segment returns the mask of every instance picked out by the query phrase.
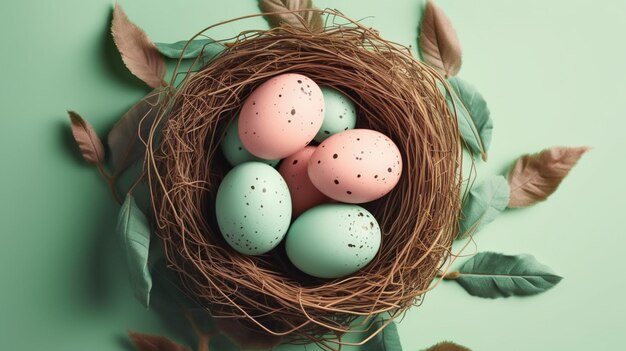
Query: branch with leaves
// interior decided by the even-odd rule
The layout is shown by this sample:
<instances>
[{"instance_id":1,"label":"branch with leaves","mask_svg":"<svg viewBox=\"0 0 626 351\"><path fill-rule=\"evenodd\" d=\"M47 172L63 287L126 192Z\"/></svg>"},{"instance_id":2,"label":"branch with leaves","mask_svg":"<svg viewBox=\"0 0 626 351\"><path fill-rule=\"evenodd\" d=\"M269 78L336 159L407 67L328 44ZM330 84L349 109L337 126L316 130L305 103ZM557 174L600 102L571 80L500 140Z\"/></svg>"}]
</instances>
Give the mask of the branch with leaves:
<instances>
[{"instance_id":1,"label":"branch with leaves","mask_svg":"<svg viewBox=\"0 0 626 351\"><path fill-rule=\"evenodd\" d=\"M103 143L98 137L93 127L84 119L75 112L69 112L74 138L78 145L83 158L90 164L95 165L107 183L117 203L122 204L121 198L117 190L117 181L124 171L144 156L148 137L156 119L163 110L171 97L173 91L163 79L165 72L165 64L163 56L142 30L130 21L118 4L115 4L111 29L114 40L123 60L129 71L155 89L123 115L110 131L107 139L111 161L111 172L105 170L105 155Z\"/></svg>"}]
</instances>

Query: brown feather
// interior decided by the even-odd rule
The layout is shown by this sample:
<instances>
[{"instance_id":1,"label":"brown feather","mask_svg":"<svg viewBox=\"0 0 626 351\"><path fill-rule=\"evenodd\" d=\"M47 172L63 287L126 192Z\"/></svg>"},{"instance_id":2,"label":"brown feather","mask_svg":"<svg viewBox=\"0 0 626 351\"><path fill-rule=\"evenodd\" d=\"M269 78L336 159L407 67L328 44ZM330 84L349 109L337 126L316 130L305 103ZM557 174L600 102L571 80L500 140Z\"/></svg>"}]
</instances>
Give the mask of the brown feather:
<instances>
[{"instance_id":1,"label":"brown feather","mask_svg":"<svg viewBox=\"0 0 626 351\"><path fill-rule=\"evenodd\" d=\"M518 159L509 174L510 194L510 198L508 207L513 208L529 206L537 202L545 200L549 196L555 191L561 182L584 153L588 151L589 147L554 147L556 148L547 149L537 154L525 155Z\"/></svg>"},{"instance_id":2,"label":"brown feather","mask_svg":"<svg viewBox=\"0 0 626 351\"><path fill-rule=\"evenodd\" d=\"M280 26L282 22L295 27L308 29L311 31L315 32L323 30L323 23L321 13L316 11L305 11L297 13L290 13L267 15L265 16L269 23L274 26ZM310 9L314 9L312 2L312 0L259 0L259 6L262 12L265 13L285 11L292 11Z\"/></svg>"},{"instance_id":3,"label":"brown feather","mask_svg":"<svg viewBox=\"0 0 626 351\"><path fill-rule=\"evenodd\" d=\"M103 144L97 135L93 127L77 113L73 111L68 111L71 122L71 129L75 140L85 161L95 165L103 162L105 153Z\"/></svg>"},{"instance_id":4,"label":"brown feather","mask_svg":"<svg viewBox=\"0 0 626 351\"><path fill-rule=\"evenodd\" d=\"M111 30L114 41L120 53L124 63L130 72L146 83L150 87L154 88L161 87L166 69L165 62L159 51L154 44L148 37L144 31L130 21L120 6L116 3L113 15Z\"/></svg>"},{"instance_id":5,"label":"brown feather","mask_svg":"<svg viewBox=\"0 0 626 351\"><path fill-rule=\"evenodd\" d=\"M423 17L421 25L419 42L422 55L425 62L432 66L447 78L454 76L459 72L462 61L462 52L459 40L455 30L448 18L441 8L434 4L433 0L428 0Z\"/></svg>"}]
</instances>

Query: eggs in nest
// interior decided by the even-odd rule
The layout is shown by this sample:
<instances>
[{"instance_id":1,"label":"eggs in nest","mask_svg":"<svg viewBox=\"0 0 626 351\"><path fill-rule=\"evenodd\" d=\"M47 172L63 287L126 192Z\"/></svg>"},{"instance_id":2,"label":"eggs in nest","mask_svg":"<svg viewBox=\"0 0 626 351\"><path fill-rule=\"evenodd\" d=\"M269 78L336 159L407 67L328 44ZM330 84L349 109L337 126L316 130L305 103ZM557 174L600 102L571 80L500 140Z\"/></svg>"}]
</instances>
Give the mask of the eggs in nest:
<instances>
[{"instance_id":1,"label":"eggs in nest","mask_svg":"<svg viewBox=\"0 0 626 351\"><path fill-rule=\"evenodd\" d=\"M215 203L215 212L219 229L226 243L239 253L250 255L266 254L284 241L287 256L296 267L306 274L320 278L339 278L357 272L373 260L381 244L381 229L373 214L357 204L370 202L385 196L396 186L402 174L402 157L399 149L389 137L377 131L361 128L357 129L357 110L351 96L334 87L320 86L303 74L287 73L273 77L256 87L245 100L238 115L228 125L221 144L225 158L233 167L220 182ZM280 161L278 170L273 168Z\"/></svg>"}]
</instances>

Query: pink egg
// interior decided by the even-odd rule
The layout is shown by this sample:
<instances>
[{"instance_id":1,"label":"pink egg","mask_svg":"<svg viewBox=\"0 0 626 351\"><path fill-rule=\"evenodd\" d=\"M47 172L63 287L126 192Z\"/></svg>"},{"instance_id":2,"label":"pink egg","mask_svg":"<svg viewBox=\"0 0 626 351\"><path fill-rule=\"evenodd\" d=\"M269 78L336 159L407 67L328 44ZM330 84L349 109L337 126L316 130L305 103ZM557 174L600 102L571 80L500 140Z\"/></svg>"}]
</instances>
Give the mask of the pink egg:
<instances>
[{"instance_id":1,"label":"pink egg","mask_svg":"<svg viewBox=\"0 0 626 351\"><path fill-rule=\"evenodd\" d=\"M308 144L315 136L323 122L324 114L324 101L322 92L318 85L307 77L299 74L283 74L270 79L255 89L245 101L239 116L239 136L246 149L255 156L266 159L281 159L293 154Z\"/></svg>"},{"instance_id":2,"label":"pink egg","mask_svg":"<svg viewBox=\"0 0 626 351\"><path fill-rule=\"evenodd\" d=\"M348 203L362 203L375 200L390 192L398 182L402 171L402 161L400 152L396 145L385 135L376 131L365 129L352 129L333 135L320 144L309 160L308 171L311 182L323 193L333 199Z\"/></svg>"},{"instance_id":3,"label":"pink egg","mask_svg":"<svg viewBox=\"0 0 626 351\"><path fill-rule=\"evenodd\" d=\"M314 146L308 146L303 149L283 160L279 168L279 172L282 176L287 184L291 195L292 205L292 215L294 219L303 212L319 204L333 201L318 190L311 182L308 175L308 167L309 159L316 149Z\"/></svg>"}]
</instances>

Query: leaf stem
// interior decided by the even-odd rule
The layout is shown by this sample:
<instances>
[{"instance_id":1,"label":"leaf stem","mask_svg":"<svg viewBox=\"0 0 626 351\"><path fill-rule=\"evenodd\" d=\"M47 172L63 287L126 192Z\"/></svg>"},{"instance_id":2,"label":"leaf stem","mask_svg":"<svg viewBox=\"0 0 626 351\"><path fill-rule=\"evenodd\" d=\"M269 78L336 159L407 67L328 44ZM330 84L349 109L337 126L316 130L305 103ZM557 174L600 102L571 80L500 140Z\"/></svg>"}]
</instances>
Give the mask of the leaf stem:
<instances>
[{"instance_id":1,"label":"leaf stem","mask_svg":"<svg viewBox=\"0 0 626 351\"><path fill-rule=\"evenodd\" d=\"M461 273L457 271L452 271L454 272L448 272L444 274L440 275L444 280L454 280L458 279L461 275Z\"/></svg>"},{"instance_id":2,"label":"leaf stem","mask_svg":"<svg viewBox=\"0 0 626 351\"><path fill-rule=\"evenodd\" d=\"M198 347L197 351L209 351L209 344L211 339L219 333L217 330L206 331L206 332L202 331L194 319L189 312L185 311L185 316L191 324L193 330L196 334L198 338Z\"/></svg>"},{"instance_id":3,"label":"leaf stem","mask_svg":"<svg viewBox=\"0 0 626 351\"><path fill-rule=\"evenodd\" d=\"M101 163L97 163L96 165L97 167L99 172L106 182L116 202L120 205L122 204L122 200L117 192L116 187L116 178L108 174Z\"/></svg>"}]
</instances>

